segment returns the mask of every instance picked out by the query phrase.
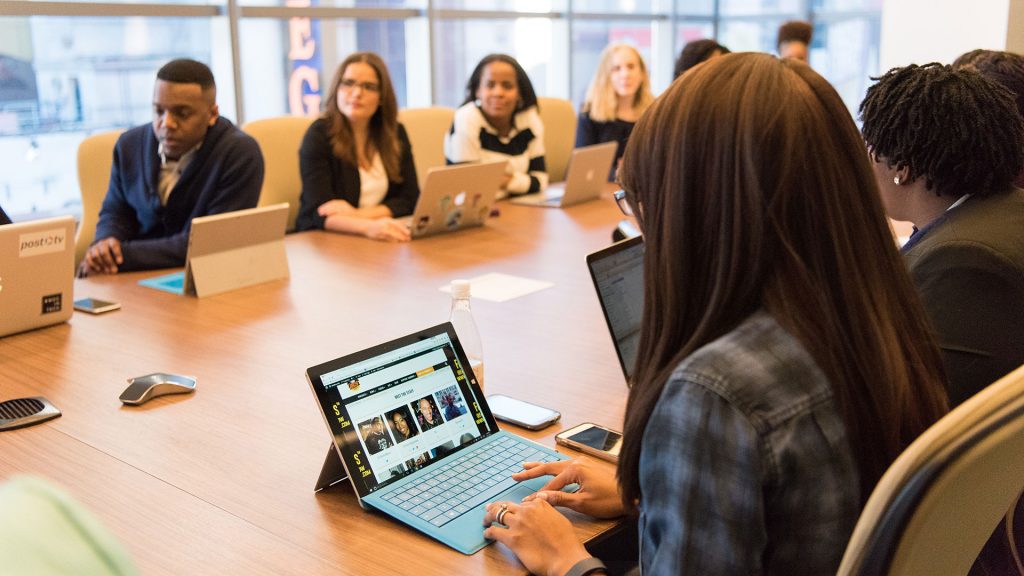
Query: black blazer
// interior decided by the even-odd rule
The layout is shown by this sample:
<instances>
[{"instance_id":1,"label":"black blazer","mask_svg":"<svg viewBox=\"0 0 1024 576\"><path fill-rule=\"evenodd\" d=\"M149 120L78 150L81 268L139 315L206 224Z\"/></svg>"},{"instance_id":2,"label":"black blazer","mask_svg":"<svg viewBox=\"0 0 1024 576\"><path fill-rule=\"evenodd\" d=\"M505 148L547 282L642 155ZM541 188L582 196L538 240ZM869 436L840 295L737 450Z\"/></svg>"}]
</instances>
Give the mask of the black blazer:
<instances>
[{"instance_id":1,"label":"black blazer","mask_svg":"<svg viewBox=\"0 0 1024 576\"><path fill-rule=\"evenodd\" d=\"M921 238L912 238L904 252L911 276L920 294L927 313L936 330L946 369L951 407L955 406L1024 363L1024 216L1024 190L1015 189L1009 193L988 197L973 196L921 231Z\"/></svg>"},{"instance_id":2,"label":"black blazer","mask_svg":"<svg viewBox=\"0 0 1024 576\"><path fill-rule=\"evenodd\" d=\"M334 156L328 132L329 122L321 117L312 123L305 135L299 151L302 188L296 226L298 231L324 228L325 218L317 214L318 207L329 200L336 199L344 200L358 208L361 191L361 183L358 168ZM419 187L409 139L403 126L399 123L398 134L401 149L400 168L403 181L399 183L391 182L382 204L388 207L395 217L410 215L413 211L419 195Z\"/></svg>"}]
</instances>

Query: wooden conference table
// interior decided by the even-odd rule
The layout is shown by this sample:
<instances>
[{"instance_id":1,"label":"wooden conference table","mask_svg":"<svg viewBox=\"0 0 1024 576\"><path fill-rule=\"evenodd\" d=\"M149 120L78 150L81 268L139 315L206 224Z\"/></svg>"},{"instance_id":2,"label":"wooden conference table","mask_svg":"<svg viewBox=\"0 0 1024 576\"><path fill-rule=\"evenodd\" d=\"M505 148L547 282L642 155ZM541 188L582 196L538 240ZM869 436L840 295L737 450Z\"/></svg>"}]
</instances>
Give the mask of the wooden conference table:
<instances>
[{"instance_id":1,"label":"wooden conference table","mask_svg":"<svg viewBox=\"0 0 1024 576\"><path fill-rule=\"evenodd\" d=\"M292 278L200 300L173 295L137 285L153 272L76 280L75 295L120 301L123 310L98 316L75 314L70 323L0 339L0 399L44 395L64 412L62 417L42 425L0 434L0 481L18 473L40 475L64 487L104 522L126 546L143 574L319 574L414 573L418 575L523 573L523 568L507 549L497 544L466 557L382 515L361 510L348 484L317 495L312 490L331 440L303 373L307 367L447 320L451 298L437 289L452 279L497 272L553 282L553 287L503 303L474 300L474 314L484 342L486 388L561 410L562 422L538 433L505 427L553 447L556 432L586 420L621 429L627 390L584 261L585 254L610 244L610 231L621 216L609 194L599 200L563 210L501 205L501 215L483 228L396 245L318 232L290 235L286 242ZM199 380L196 394L158 398L141 407L125 407L117 400L128 378L161 371L193 375ZM613 525L570 514L579 537L590 538Z\"/></svg>"}]
</instances>

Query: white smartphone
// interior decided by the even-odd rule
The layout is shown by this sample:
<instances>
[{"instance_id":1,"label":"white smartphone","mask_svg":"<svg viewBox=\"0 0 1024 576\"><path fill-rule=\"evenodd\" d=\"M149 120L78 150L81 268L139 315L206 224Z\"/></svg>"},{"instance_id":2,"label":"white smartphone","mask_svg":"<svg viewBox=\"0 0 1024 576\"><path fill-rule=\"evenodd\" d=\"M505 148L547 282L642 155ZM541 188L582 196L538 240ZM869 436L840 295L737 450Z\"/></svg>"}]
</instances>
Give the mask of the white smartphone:
<instances>
[{"instance_id":1,"label":"white smartphone","mask_svg":"<svg viewBox=\"0 0 1024 576\"><path fill-rule=\"evenodd\" d=\"M491 411L495 418L532 430L542 429L559 420L561 416L559 412L524 401L500 394L494 394L486 397Z\"/></svg>"},{"instance_id":2,"label":"white smartphone","mask_svg":"<svg viewBox=\"0 0 1024 576\"><path fill-rule=\"evenodd\" d=\"M562 432L555 436L556 444L572 448L602 459L617 463L622 441L622 434L592 423L584 423Z\"/></svg>"},{"instance_id":3,"label":"white smartphone","mask_svg":"<svg viewBox=\"0 0 1024 576\"><path fill-rule=\"evenodd\" d=\"M92 298L84 298L74 301L74 309L80 311L92 314L98 314L115 310L120 309L121 304Z\"/></svg>"}]
</instances>

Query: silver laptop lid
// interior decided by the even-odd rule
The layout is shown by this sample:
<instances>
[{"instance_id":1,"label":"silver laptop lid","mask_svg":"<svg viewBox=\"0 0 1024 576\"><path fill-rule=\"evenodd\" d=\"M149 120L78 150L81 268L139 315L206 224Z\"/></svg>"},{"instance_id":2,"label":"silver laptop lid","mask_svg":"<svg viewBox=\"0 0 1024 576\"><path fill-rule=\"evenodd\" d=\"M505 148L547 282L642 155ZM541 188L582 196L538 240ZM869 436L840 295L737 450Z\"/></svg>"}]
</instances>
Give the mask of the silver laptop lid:
<instances>
[{"instance_id":1,"label":"silver laptop lid","mask_svg":"<svg viewBox=\"0 0 1024 576\"><path fill-rule=\"evenodd\" d=\"M597 198L606 185L608 175L611 169L618 143L613 141L584 147L576 148L571 156L561 206L568 206Z\"/></svg>"},{"instance_id":2,"label":"silver laptop lid","mask_svg":"<svg viewBox=\"0 0 1024 576\"><path fill-rule=\"evenodd\" d=\"M506 169L507 160L457 165L433 168L428 173L414 212L409 221L412 237L417 238L482 225L491 212Z\"/></svg>"},{"instance_id":3,"label":"silver laptop lid","mask_svg":"<svg viewBox=\"0 0 1024 576\"><path fill-rule=\"evenodd\" d=\"M75 220L70 216L59 217L0 226L0 337L66 321L72 315L75 247Z\"/></svg>"}]
</instances>

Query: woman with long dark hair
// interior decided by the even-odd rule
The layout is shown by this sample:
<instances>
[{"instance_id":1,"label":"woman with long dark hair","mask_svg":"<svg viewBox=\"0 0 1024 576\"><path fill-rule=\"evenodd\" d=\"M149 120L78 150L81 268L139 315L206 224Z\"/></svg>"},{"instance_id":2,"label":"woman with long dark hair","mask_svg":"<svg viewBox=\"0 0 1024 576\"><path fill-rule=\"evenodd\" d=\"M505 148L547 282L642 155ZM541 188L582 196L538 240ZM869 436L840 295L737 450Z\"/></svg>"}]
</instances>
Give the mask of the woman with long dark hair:
<instances>
[{"instance_id":1,"label":"woman with long dark hair","mask_svg":"<svg viewBox=\"0 0 1024 576\"><path fill-rule=\"evenodd\" d=\"M626 152L620 178L629 207L637 217L645 238L644 314L616 481L581 463L528 464L517 479L556 474L541 492L521 503L489 504L484 535L509 545L532 572L540 574L591 573L601 568L575 539L568 522L551 505L566 506L599 517L638 512L641 570L650 574L834 574L863 504L886 468L909 443L946 411L941 358L889 230L862 139L835 89L803 63L750 53L726 55L708 62L675 82L638 122ZM557 491L571 482L583 487L574 495Z\"/></svg>"},{"instance_id":2,"label":"woman with long dark hair","mask_svg":"<svg viewBox=\"0 0 1024 576\"><path fill-rule=\"evenodd\" d=\"M321 229L366 236L377 240L406 241L410 239L409 227L394 219L412 213L420 193L409 140L397 117L398 111L397 99L385 64L377 54L359 51L345 59L339 67L328 91L323 114L308 129L300 149L300 166L302 189L296 225L297 230Z\"/></svg>"}]
</instances>

